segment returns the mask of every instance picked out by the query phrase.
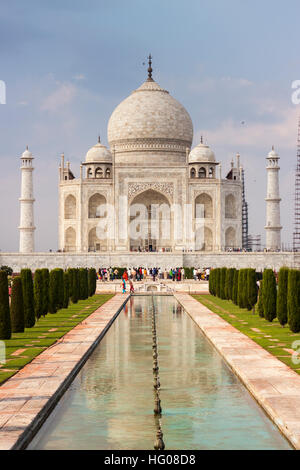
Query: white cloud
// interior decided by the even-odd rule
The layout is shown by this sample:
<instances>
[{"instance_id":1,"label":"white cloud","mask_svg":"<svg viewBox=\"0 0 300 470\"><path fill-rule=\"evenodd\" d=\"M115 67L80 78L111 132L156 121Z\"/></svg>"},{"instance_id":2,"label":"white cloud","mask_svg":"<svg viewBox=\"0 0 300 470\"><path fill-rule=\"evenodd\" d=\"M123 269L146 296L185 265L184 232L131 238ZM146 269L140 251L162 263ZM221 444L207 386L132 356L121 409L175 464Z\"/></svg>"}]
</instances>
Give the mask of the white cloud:
<instances>
[{"instance_id":1,"label":"white cloud","mask_svg":"<svg viewBox=\"0 0 300 470\"><path fill-rule=\"evenodd\" d=\"M274 122L266 122L258 121L246 122L243 124L239 121L235 121L231 119L224 120L219 127L213 130L209 129L200 131L196 133L196 141L200 141L200 137L203 133L205 138L212 146L216 145L220 146L230 144L238 149L244 146L263 147L270 147L274 144L276 148L294 149L297 129L297 120L300 109L293 107L289 107L281 111L281 119Z\"/></svg>"},{"instance_id":2,"label":"white cloud","mask_svg":"<svg viewBox=\"0 0 300 470\"><path fill-rule=\"evenodd\" d=\"M70 83L64 83L59 85L55 91L45 98L41 106L41 110L46 111L55 112L59 110L63 107L71 103L74 99L77 93L77 89L76 86Z\"/></svg>"}]
</instances>

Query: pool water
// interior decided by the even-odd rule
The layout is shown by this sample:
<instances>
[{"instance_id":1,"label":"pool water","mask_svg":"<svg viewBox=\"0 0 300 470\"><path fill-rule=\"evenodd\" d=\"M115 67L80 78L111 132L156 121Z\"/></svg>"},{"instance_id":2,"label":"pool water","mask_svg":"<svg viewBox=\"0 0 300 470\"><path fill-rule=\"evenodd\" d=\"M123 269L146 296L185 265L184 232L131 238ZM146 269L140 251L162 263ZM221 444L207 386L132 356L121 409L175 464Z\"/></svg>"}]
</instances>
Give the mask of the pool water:
<instances>
[{"instance_id":1,"label":"pool water","mask_svg":"<svg viewBox=\"0 0 300 470\"><path fill-rule=\"evenodd\" d=\"M118 450L153 449L158 423L153 414L154 400L152 363L152 338L151 315L154 300L156 316L161 389L160 393L163 412L161 422L166 450L178 449L291 449L289 444L226 364L198 327L172 296L137 296L131 298L31 443L28 449L101 449Z\"/></svg>"}]
</instances>

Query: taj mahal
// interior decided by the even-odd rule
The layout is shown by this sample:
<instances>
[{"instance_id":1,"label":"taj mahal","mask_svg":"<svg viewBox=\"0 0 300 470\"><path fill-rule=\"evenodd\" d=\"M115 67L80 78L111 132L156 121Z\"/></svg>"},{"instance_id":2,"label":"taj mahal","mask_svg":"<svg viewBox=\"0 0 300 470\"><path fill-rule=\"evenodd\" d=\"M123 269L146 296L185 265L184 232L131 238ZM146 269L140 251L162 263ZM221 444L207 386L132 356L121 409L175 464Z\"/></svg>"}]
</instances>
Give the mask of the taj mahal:
<instances>
[{"instance_id":1,"label":"taj mahal","mask_svg":"<svg viewBox=\"0 0 300 470\"><path fill-rule=\"evenodd\" d=\"M147 80L116 107L108 122L108 149L100 141L88 151L81 166L79 179L74 177L69 164L65 165L63 155L61 161L59 191L59 249L66 252L98 252L117 251L176 252L191 249L206 251L219 251L242 246L242 192L239 155L224 180L221 176L221 166L210 147L202 141L192 149L193 133L193 123L186 109L164 89L153 80L150 57ZM97 233L99 218L107 216L105 209L106 204L115 210L116 217L114 233L109 237L107 232ZM179 224L180 229L176 231L176 217L174 206L179 210L181 219L185 219L189 208L194 226L193 238L183 230L184 220ZM203 219L201 236L196 240L195 224L197 219ZM128 223L136 220L137 236L131 237L128 228ZM163 218L168 218L169 228L166 234L162 233ZM125 228L121 234L119 224L123 217L126 211ZM164 214L154 213L162 207L166 208ZM123 200L127 202L127 211L119 202ZM156 231L150 222L156 219ZM145 208L144 212L138 210L140 206Z\"/></svg>"},{"instance_id":2,"label":"taj mahal","mask_svg":"<svg viewBox=\"0 0 300 470\"><path fill-rule=\"evenodd\" d=\"M69 266L73 264L93 265L100 258L108 265L154 264L168 267L175 263L184 266L194 266L204 259L206 265L242 266L240 252L243 247L243 227L244 178L240 154L236 154L222 176L222 164L203 137L193 147L193 123L186 109L153 79L152 59L150 54L147 80L119 104L110 116L107 132L108 147L104 146L99 136L97 143L89 149L79 168L77 178L69 161L62 154L59 169L58 251L51 254L53 262L43 254L43 264ZM266 253L244 253L242 264L259 266L295 265L295 253L281 253L280 197L279 184L279 156L273 148L267 156L266 223ZM20 254L0 254L2 264L12 264L18 267L40 263L34 248L33 155L27 147L21 158L22 182L20 204Z\"/></svg>"}]
</instances>

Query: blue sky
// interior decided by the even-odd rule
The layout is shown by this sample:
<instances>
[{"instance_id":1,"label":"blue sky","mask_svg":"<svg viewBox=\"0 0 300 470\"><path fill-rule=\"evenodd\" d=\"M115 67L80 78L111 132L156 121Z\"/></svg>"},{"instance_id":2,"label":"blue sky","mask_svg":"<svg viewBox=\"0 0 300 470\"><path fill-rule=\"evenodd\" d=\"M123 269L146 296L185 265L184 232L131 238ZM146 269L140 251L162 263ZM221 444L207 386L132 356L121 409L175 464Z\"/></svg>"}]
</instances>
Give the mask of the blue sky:
<instances>
[{"instance_id":1,"label":"blue sky","mask_svg":"<svg viewBox=\"0 0 300 470\"><path fill-rule=\"evenodd\" d=\"M62 151L71 161L73 171L78 176L79 164L100 133L105 144L108 119L116 105L143 82L146 76L145 60L150 51L153 56L154 78L187 108L194 122L194 146L198 143L202 133L222 163L224 175L236 151L240 152L246 172L246 191L249 208L250 233L264 235L266 182L265 159L273 144L281 157L281 181L283 241L290 245L292 238L294 177L293 172L296 161L297 118L300 109L291 102L291 83L300 78L300 4L295 0L284 1L196 0L84 0L43 0L2 0L0 10L0 79L5 81L7 89L7 103L0 106L0 210L1 218L0 247L1 251L18 251L19 202L20 184L19 158L27 143L36 158L34 175L35 195L36 249L40 251L57 248L57 190L59 155Z\"/></svg>"}]
</instances>

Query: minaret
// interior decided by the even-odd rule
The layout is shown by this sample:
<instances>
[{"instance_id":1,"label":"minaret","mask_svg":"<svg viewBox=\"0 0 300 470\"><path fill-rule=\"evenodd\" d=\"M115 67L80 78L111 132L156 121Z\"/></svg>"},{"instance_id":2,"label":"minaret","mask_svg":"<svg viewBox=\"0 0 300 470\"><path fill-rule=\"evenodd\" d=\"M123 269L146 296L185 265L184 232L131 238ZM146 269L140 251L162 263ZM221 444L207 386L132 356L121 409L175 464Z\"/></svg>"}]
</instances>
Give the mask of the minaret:
<instances>
[{"instance_id":1,"label":"minaret","mask_svg":"<svg viewBox=\"0 0 300 470\"><path fill-rule=\"evenodd\" d=\"M281 199L279 193L279 172L280 168L278 163L279 159L279 155L275 152L273 147L267 158L267 187L266 208L266 249L272 251L276 251L281 249L281 231L282 227L280 224L280 203Z\"/></svg>"},{"instance_id":2,"label":"minaret","mask_svg":"<svg viewBox=\"0 0 300 470\"><path fill-rule=\"evenodd\" d=\"M21 158L21 187L20 208L20 224L19 228L20 234L20 244L19 249L20 253L30 253L34 252L34 232L35 228L34 223L34 217L33 206L34 202L33 193L33 171L34 169L32 165L33 159L32 153L28 149L27 147Z\"/></svg>"}]
</instances>

